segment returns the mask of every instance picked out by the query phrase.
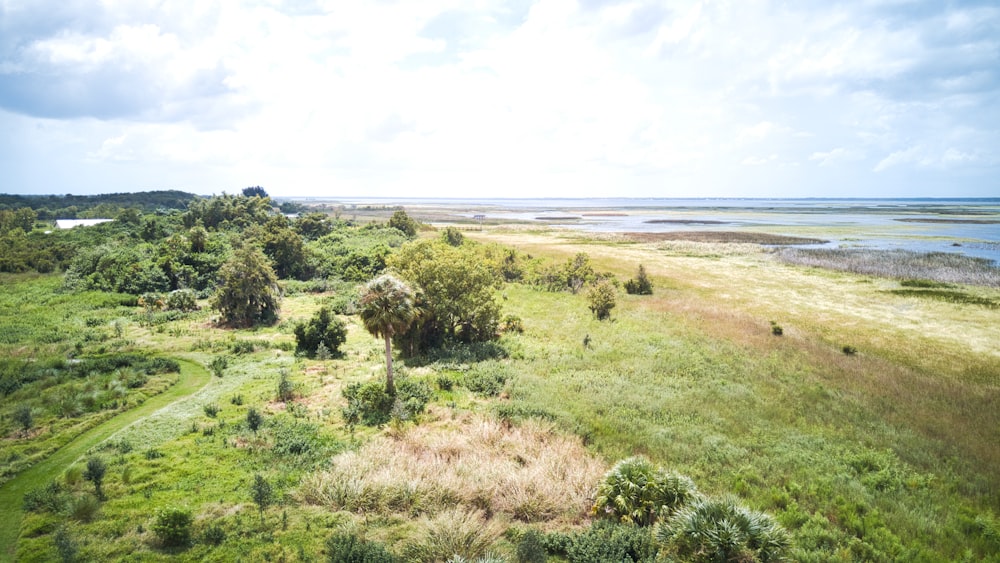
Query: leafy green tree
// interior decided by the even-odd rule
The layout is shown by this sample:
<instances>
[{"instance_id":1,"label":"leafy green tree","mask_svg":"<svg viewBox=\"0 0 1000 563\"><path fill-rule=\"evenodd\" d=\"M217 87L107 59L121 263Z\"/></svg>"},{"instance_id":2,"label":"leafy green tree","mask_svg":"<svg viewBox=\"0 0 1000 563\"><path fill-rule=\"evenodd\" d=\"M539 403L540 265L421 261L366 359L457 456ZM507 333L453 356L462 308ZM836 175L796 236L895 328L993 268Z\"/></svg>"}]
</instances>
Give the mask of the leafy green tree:
<instances>
[{"instance_id":1,"label":"leafy green tree","mask_svg":"<svg viewBox=\"0 0 1000 563\"><path fill-rule=\"evenodd\" d=\"M442 232L441 237L444 242L452 246L461 246L463 243L465 238L462 232L458 229L454 227L448 227Z\"/></svg>"},{"instance_id":2,"label":"leafy green tree","mask_svg":"<svg viewBox=\"0 0 1000 563\"><path fill-rule=\"evenodd\" d=\"M691 479L685 476L668 472L655 466L645 458L637 456L621 460L606 474L598 485L592 510L598 516L613 518L623 523L641 526L651 525L661 514L671 514L698 496L697 489Z\"/></svg>"},{"instance_id":3,"label":"leafy green tree","mask_svg":"<svg viewBox=\"0 0 1000 563\"><path fill-rule=\"evenodd\" d=\"M394 335L406 331L416 316L414 294L412 289L403 282L390 274L385 274L371 281L364 287L360 300L360 317L365 328L374 336L383 338L385 345L386 369L386 393L394 397L396 392L393 380L391 342Z\"/></svg>"},{"instance_id":4,"label":"leafy green tree","mask_svg":"<svg viewBox=\"0 0 1000 563\"><path fill-rule=\"evenodd\" d=\"M205 251L208 237L207 231L202 226L196 226L191 228L188 234L191 252L196 253L200 253Z\"/></svg>"},{"instance_id":5,"label":"leafy green tree","mask_svg":"<svg viewBox=\"0 0 1000 563\"><path fill-rule=\"evenodd\" d=\"M266 191L260 186L253 186L242 189L242 195L246 197L256 197L265 198L269 197Z\"/></svg>"},{"instance_id":6,"label":"leafy green tree","mask_svg":"<svg viewBox=\"0 0 1000 563\"><path fill-rule=\"evenodd\" d=\"M322 307L308 322L297 324L294 329L297 347L297 352L306 354L311 357L316 354L320 344L324 345L328 354L337 354L341 345L346 341L347 332L344 322L334 315L328 307Z\"/></svg>"},{"instance_id":7,"label":"leafy green tree","mask_svg":"<svg viewBox=\"0 0 1000 563\"><path fill-rule=\"evenodd\" d=\"M102 485L104 477L106 473L107 467L103 459L96 457L92 457L87 460L86 468L82 475L84 479L93 483L95 488L95 493L98 499L103 499Z\"/></svg>"},{"instance_id":8,"label":"leafy green tree","mask_svg":"<svg viewBox=\"0 0 1000 563\"><path fill-rule=\"evenodd\" d=\"M604 320L610 318L610 312L616 305L616 294L614 286L610 282L602 281L588 292L588 298L590 303L589 308L599 320Z\"/></svg>"},{"instance_id":9,"label":"leafy green tree","mask_svg":"<svg viewBox=\"0 0 1000 563\"><path fill-rule=\"evenodd\" d=\"M485 342L497 337L501 313L500 306L493 295L503 281L494 262L484 257L477 245L465 244L459 247L452 247L440 241L419 240L404 245L390 259L389 263L402 277L421 289L418 295L418 303L421 313L408 331L397 339L405 353L413 355L425 349L440 346L449 341L470 342Z\"/></svg>"},{"instance_id":10,"label":"leafy green tree","mask_svg":"<svg viewBox=\"0 0 1000 563\"><path fill-rule=\"evenodd\" d=\"M790 542L787 531L768 515L747 509L736 498L728 497L720 500L706 499L696 500L659 524L655 536L657 541L671 554L680 560L698 563L713 563L717 561L766 562L783 561Z\"/></svg>"},{"instance_id":11,"label":"leafy green tree","mask_svg":"<svg viewBox=\"0 0 1000 563\"><path fill-rule=\"evenodd\" d=\"M274 493L271 485L264 477L259 474L255 474L253 483L251 485L251 494L253 501L257 504L262 524L264 521L264 511L274 502Z\"/></svg>"},{"instance_id":12,"label":"leafy green tree","mask_svg":"<svg viewBox=\"0 0 1000 563\"><path fill-rule=\"evenodd\" d=\"M236 327L248 327L258 323L270 324L277 320L281 297L274 272L267 259L260 250L253 246L244 246L234 252L232 258L223 265L219 273L220 283L217 291L212 300L212 305L221 315L224 323Z\"/></svg>"},{"instance_id":13,"label":"leafy green tree","mask_svg":"<svg viewBox=\"0 0 1000 563\"><path fill-rule=\"evenodd\" d=\"M405 211L400 209L400 210L395 211L388 222L388 226L398 230L410 238L415 237L419 225L416 221L409 217Z\"/></svg>"},{"instance_id":14,"label":"leafy green tree","mask_svg":"<svg viewBox=\"0 0 1000 563\"><path fill-rule=\"evenodd\" d=\"M640 264L636 278L628 280L624 285L627 293L634 295L651 295L653 292L651 281L649 279L644 266Z\"/></svg>"}]
</instances>

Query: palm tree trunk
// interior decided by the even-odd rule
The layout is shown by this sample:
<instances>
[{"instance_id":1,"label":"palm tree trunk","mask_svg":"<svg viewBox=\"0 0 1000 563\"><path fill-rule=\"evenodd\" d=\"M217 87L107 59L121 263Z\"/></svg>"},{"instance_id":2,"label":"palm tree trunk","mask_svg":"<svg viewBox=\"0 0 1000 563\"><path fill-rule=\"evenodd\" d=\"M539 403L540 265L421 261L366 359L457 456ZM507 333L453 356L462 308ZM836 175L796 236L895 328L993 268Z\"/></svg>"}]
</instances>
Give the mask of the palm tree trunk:
<instances>
[{"instance_id":1,"label":"palm tree trunk","mask_svg":"<svg viewBox=\"0 0 1000 563\"><path fill-rule=\"evenodd\" d=\"M395 396L396 392L393 379L392 356L391 343L391 339L390 335L386 334L385 339L386 369L387 367L386 378L386 393L391 396Z\"/></svg>"}]
</instances>

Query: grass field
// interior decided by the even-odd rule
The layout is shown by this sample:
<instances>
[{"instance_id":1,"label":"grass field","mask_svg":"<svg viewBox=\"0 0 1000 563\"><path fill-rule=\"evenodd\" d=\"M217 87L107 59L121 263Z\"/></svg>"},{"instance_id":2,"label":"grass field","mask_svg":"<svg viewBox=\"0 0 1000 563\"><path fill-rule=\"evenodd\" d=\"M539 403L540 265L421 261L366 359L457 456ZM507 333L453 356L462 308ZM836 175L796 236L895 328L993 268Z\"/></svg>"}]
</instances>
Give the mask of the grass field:
<instances>
[{"instance_id":1,"label":"grass field","mask_svg":"<svg viewBox=\"0 0 1000 563\"><path fill-rule=\"evenodd\" d=\"M588 507L599 475L618 459L642 453L658 465L691 477L705 494L737 494L747 505L774 515L792 534L792 559L805 561L1000 560L1000 408L1000 310L983 303L1000 302L1000 289L977 286L904 285L899 280L787 263L755 244L636 240L573 233L499 229L466 233L471 238L509 245L534 256L563 261L581 251L589 254L596 267L627 280L642 263L654 282L654 296L620 295L610 321L596 321L583 295L511 284L500 290L504 311L521 317L526 332L501 337L508 357L479 362L457 359L400 366L400 377L426 382L436 390L427 411L415 421L374 428L348 428L340 415L345 384L382 377L381 345L350 316L343 356L326 362L293 356L292 326L335 297L328 293L295 293L284 300L279 325L240 331L216 329L207 310L145 324L137 307L119 299L60 295L58 276L4 278L4 325L25 326L0 345L10 357L94 355L102 345L190 360L204 367L222 355L230 361L220 378L183 363L184 374L203 373L194 388L176 386L138 408L96 425L65 449L38 461L0 490L6 500L56 479L60 509L5 514L2 542L21 562L57 559L56 536L68 539L86 560L309 561L324 559L326 537L340 531L378 541L407 560L446 560L449 546L466 545L471 559L490 552L512 562L518 537L529 527L546 532L584 529L590 521ZM153 530L161 510L172 507L191 512L193 541L186 547L165 547ZM81 478L81 455L98 455L108 462L104 502L91 501L93 486ZM250 489L258 474L273 487L273 502L259 511ZM295 383L295 401L276 401L276 383L284 372ZM499 393L470 391L476 378L496 378ZM251 407L264 414L265 424L255 432L245 422ZM941 299L915 290L962 293L970 299ZM34 301L46 304L19 318L17 304ZM108 323L127 318L119 337ZM105 331L106 337L80 338L88 330Z\"/></svg>"}]
</instances>

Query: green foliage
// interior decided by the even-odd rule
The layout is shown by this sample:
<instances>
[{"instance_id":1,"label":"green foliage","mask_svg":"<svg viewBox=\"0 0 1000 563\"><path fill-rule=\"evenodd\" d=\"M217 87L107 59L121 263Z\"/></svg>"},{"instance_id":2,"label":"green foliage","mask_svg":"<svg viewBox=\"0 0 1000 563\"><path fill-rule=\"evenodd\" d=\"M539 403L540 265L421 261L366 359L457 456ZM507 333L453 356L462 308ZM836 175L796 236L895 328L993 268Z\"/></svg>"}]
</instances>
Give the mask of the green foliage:
<instances>
[{"instance_id":1,"label":"green foliage","mask_svg":"<svg viewBox=\"0 0 1000 563\"><path fill-rule=\"evenodd\" d=\"M396 341L406 355L413 356L451 341L470 343L490 341L497 337L501 310L494 293L503 281L493 262L488 259L476 245L464 244L459 247L453 247L439 241L419 240L405 245L390 258L389 264L418 289L417 304L420 313L408 331L398 336Z\"/></svg>"},{"instance_id":2,"label":"green foliage","mask_svg":"<svg viewBox=\"0 0 1000 563\"><path fill-rule=\"evenodd\" d=\"M598 320L605 320L609 318L611 311L616 305L616 294L614 286L610 282L602 281L592 288L588 293L589 307Z\"/></svg>"},{"instance_id":3,"label":"green foliage","mask_svg":"<svg viewBox=\"0 0 1000 563\"><path fill-rule=\"evenodd\" d=\"M521 536L517 544L516 551L516 557L517 563L545 563L548 559L543 540L543 535L534 529L527 529Z\"/></svg>"},{"instance_id":4,"label":"green foliage","mask_svg":"<svg viewBox=\"0 0 1000 563\"><path fill-rule=\"evenodd\" d=\"M65 282L67 287L74 290L95 290L139 295L149 292L163 292L171 289L171 281L156 262L155 247L149 243L114 242L80 250L67 272Z\"/></svg>"},{"instance_id":5,"label":"green foliage","mask_svg":"<svg viewBox=\"0 0 1000 563\"><path fill-rule=\"evenodd\" d=\"M261 474L255 474L251 488L251 497L259 510L261 520L262 524L264 520L264 512L274 501L274 493L271 485Z\"/></svg>"},{"instance_id":6,"label":"green foliage","mask_svg":"<svg viewBox=\"0 0 1000 563\"><path fill-rule=\"evenodd\" d=\"M215 546L222 544L225 540L227 535L224 528L218 524L209 524L203 531L200 538L202 543Z\"/></svg>"},{"instance_id":7,"label":"green foliage","mask_svg":"<svg viewBox=\"0 0 1000 563\"><path fill-rule=\"evenodd\" d=\"M66 492L60 484L56 481L52 481L48 485L29 490L25 493L22 503L23 510L27 512L44 512L57 513L62 511L67 505L69 499Z\"/></svg>"},{"instance_id":8,"label":"green foliage","mask_svg":"<svg viewBox=\"0 0 1000 563\"><path fill-rule=\"evenodd\" d=\"M441 234L442 241L451 246L461 246L464 242L465 238L462 232L458 229L454 227L446 227Z\"/></svg>"},{"instance_id":9,"label":"green foliage","mask_svg":"<svg viewBox=\"0 0 1000 563\"><path fill-rule=\"evenodd\" d=\"M247 327L257 324L271 324L276 321L281 298L275 275L266 257L256 247L246 246L235 251L232 258L225 263L219 273L220 283L211 305L221 314L223 323L236 327Z\"/></svg>"},{"instance_id":10,"label":"green foliage","mask_svg":"<svg viewBox=\"0 0 1000 563\"><path fill-rule=\"evenodd\" d=\"M483 362L476 365L464 376L463 381L464 386L471 391L480 395L488 397L494 397L500 394L510 376L509 371L503 364L496 362Z\"/></svg>"},{"instance_id":11,"label":"green foliage","mask_svg":"<svg viewBox=\"0 0 1000 563\"><path fill-rule=\"evenodd\" d=\"M246 197L252 197L267 198L269 197L266 191L260 186L253 186L242 189L242 195Z\"/></svg>"},{"instance_id":12,"label":"green foliage","mask_svg":"<svg viewBox=\"0 0 1000 563\"><path fill-rule=\"evenodd\" d=\"M21 428L23 432L27 433L33 425L34 419L31 406L26 404L20 404L15 409L13 415L13 419Z\"/></svg>"},{"instance_id":13,"label":"green foliage","mask_svg":"<svg viewBox=\"0 0 1000 563\"><path fill-rule=\"evenodd\" d=\"M395 395L392 365L392 358L390 342L393 336L407 330L417 314L412 290L406 284L393 276L386 274L370 282L363 288L360 303L360 317L365 328L374 336L385 338L386 378L386 394Z\"/></svg>"},{"instance_id":14,"label":"green foliage","mask_svg":"<svg viewBox=\"0 0 1000 563\"><path fill-rule=\"evenodd\" d=\"M341 345L346 342L347 333L346 326L343 321L334 315L328 307L322 307L306 322L297 324L294 329L294 333L296 341L296 352L313 357L320 344L324 345L328 354L339 355Z\"/></svg>"},{"instance_id":15,"label":"green foliage","mask_svg":"<svg viewBox=\"0 0 1000 563\"><path fill-rule=\"evenodd\" d=\"M294 386L289 377L287 370L282 370L277 387L277 398L278 400L286 403L294 399Z\"/></svg>"},{"instance_id":16,"label":"green foliage","mask_svg":"<svg viewBox=\"0 0 1000 563\"><path fill-rule=\"evenodd\" d=\"M667 520L660 523L656 531L657 541L671 553L685 561L696 563L722 561L766 562L783 560L790 543L787 532L768 515L750 510L742 506L735 498L728 497L721 500L699 499L682 508Z\"/></svg>"},{"instance_id":17,"label":"green foliage","mask_svg":"<svg viewBox=\"0 0 1000 563\"><path fill-rule=\"evenodd\" d=\"M165 301L165 307L169 310L176 310L185 312L198 310L196 294L192 289L178 289L167 294Z\"/></svg>"},{"instance_id":18,"label":"green foliage","mask_svg":"<svg viewBox=\"0 0 1000 563\"><path fill-rule=\"evenodd\" d=\"M636 278L626 281L624 287L627 293L631 295L653 295L653 290L652 286L644 267L640 264Z\"/></svg>"},{"instance_id":19,"label":"green foliage","mask_svg":"<svg viewBox=\"0 0 1000 563\"><path fill-rule=\"evenodd\" d=\"M213 403L203 405L203 410L206 415L211 418L215 418L218 414L221 408L217 404Z\"/></svg>"},{"instance_id":20,"label":"green foliage","mask_svg":"<svg viewBox=\"0 0 1000 563\"><path fill-rule=\"evenodd\" d=\"M214 376L221 378L228 367L229 362L227 356L215 356L209 366Z\"/></svg>"},{"instance_id":21,"label":"green foliage","mask_svg":"<svg viewBox=\"0 0 1000 563\"><path fill-rule=\"evenodd\" d=\"M842 352L846 355L851 356L855 355L858 351L856 347L850 345L846 345L842 347Z\"/></svg>"},{"instance_id":22,"label":"green foliage","mask_svg":"<svg viewBox=\"0 0 1000 563\"><path fill-rule=\"evenodd\" d=\"M193 521L192 513L188 510L174 507L159 509L154 523L151 529L164 547L183 547L189 545L191 540L191 529Z\"/></svg>"},{"instance_id":23,"label":"green foliage","mask_svg":"<svg viewBox=\"0 0 1000 563\"><path fill-rule=\"evenodd\" d=\"M365 540L348 533L338 533L331 536L326 542L327 562L332 563L393 563L398 560L380 543Z\"/></svg>"},{"instance_id":24,"label":"green foliage","mask_svg":"<svg viewBox=\"0 0 1000 563\"><path fill-rule=\"evenodd\" d=\"M415 237L419 224L408 216L405 211L400 209L394 212L392 216L388 222L388 226L401 232L408 237L411 238Z\"/></svg>"},{"instance_id":25,"label":"green foliage","mask_svg":"<svg viewBox=\"0 0 1000 563\"><path fill-rule=\"evenodd\" d=\"M83 474L84 479L92 482L95 488L95 494L98 499L103 499L102 484L106 473L107 467L102 458L98 457L90 457L87 461L86 468Z\"/></svg>"},{"instance_id":26,"label":"green foliage","mask_svg":"<svg viewBox=\"0 0 1000 563\"><path fill-rule=\"evenodd\" d=\"M361 423L368 426L380 426L389 422L395 405L403 410L403 417L410 419L423 412L432 395L432 391L426 383L405 378L400 380L395 396L389 395L381 385L376 382L349 384L342 392L348 403L341 413L348 424Z\"/></svg>"},{"instance_id":27,"label":"green foliage","mask_svg":"<svg viewBox=\"0 0 1000 563\"><path fill-rule=\"evenodd\" d=\"M698 493L693 481L688 477L669 472L655 466L644 457L632 457L619 461L604 477L597 488L593 510L596 515L639 526L648 526L654 523L656 519L672 513L697 497Z\"/></svg>"},{"instance_id":28,"label":"green foliage","mask_svg":"<svg viewBox=\"0 0 1000 563\"><path fill-rule=\"evenodd\" d=\"M74 539L65 525L58 527L53 537L53 540L59 559L62 563L72 563L78 559L79 547L77 541Z\"/></svg>"},{"instance_id":29,"label":"green foliage","mask_svg":"<svg viewBox=\"0 0 1000 563\"><path fill-rule=\"evenodd\" d=\"M593 523L587 531L571 535L556 533L546 535L542 541L550 554L565 556L570 563L651 563L655 561L656 549L648 529L601 520Z\"/></svg>"},{"instance_id":30,"label":"green foliage","mask_svg":"<svg viewBox=\"0 0 1000 563\"><path fill-rule=\"evenodd\" d=\"M243 229L251 225L264 225L271 216L271 204L269 198L259 197L233 196L224 194L207 199L198 199L191 202L182 218L185 227L190 228L197 226L201 226L210 231L216 230Z\"/></svg>"},{"instance_id":31,"label":"green foliage","mask_svg":"<svg viewBox=\"0 0 1000 563\"><path fill-rule=\"evenodd\" d=\"M71 519L81 522L90 522L95 518L100 508L100 503L98 498L89 494L83 494L70 498L68 505L68 514Z\"/></svg>"},{"instance_id":32,"label":"green foliage","mask_svg":"<svg viewBox=\"0 0 1000 563\"><path fill-rule=\"evenodd\" d=\"M255 407L250 407L247 412L245 419L246 424L249 429L256 434L263 424L264 420L263 416Z\"/></svg>"}]
</instances>

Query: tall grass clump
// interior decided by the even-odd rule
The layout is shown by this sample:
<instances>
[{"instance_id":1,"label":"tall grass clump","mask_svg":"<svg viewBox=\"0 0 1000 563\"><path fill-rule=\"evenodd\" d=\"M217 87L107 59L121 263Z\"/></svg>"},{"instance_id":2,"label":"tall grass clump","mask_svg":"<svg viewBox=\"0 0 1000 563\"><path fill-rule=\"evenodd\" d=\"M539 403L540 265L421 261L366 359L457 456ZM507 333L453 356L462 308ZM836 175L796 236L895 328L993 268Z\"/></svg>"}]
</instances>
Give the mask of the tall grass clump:
<instances>
[{"instance_id":1,"label":"tall grass clump","mask_svg":"<svg viewBox=\"0 0 1000 563\"><path fill-rule=\"evenodd\" d=\"M841 249L811 249L783 248L774 252L778 259L786 263L851 272L858 274L905 280L928 280L934 282L1000 287L1000 269L989 260L944 252L921 253L899 250Z\"/></svg>"},{"instance_id":2,"label":"tall grass clump","mask_svg":"<svg viewBox=\"0 0 1000 563\"><path fill-rule=\"evenodd\" d=\"M446 561L458 556L464 559L475 559L485 556L492 545L503 533L504 527L497 521L489 518L480 510L470 510L462 508L453 508L442 512L432 517L426 517L421 520L420 526L422 530L418 539L405 547L404 553L407 560L416 561Z\"/></svg>"},{"instance_id":3,"label":"tall grass clump","mask_svg":"<svg viewBox=\"0 0 1000 563\"><path fill-rule=\"evenodd\" d=\"M356 451L345 452L333 457L331 469L306 476L299 485L298 496L304 502L342 510L370 513L433 513L457 507L484 510L492 514L526 522L547 521L571 523L583 520L591 503L589 497L604 468L600 461L587 452L579 439L558 433L549 425L531 421L515 426L466 416L439 426L425 425L408 428L396 438L378 437Z\"/></svg>"}]
</instances>

